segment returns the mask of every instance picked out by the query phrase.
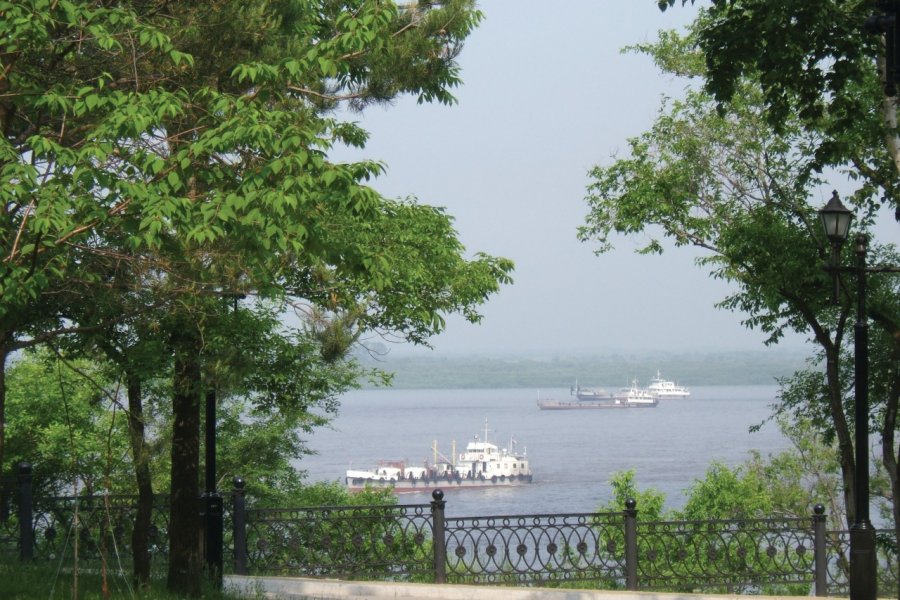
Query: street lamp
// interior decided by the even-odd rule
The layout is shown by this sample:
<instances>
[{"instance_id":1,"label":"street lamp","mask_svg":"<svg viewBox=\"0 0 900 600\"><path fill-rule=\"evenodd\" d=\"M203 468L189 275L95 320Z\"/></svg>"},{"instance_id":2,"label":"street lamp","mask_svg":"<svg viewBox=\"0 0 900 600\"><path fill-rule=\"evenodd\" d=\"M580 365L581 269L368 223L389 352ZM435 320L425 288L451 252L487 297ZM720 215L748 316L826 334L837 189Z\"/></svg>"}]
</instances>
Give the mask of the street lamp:
<instances>
[{"instance_id":1,"label":"street lamp","mask_svg":"<svg viewBox=\"0 0 900 600\"><path fill-rule=\"evenodd\" d=\"M820 218L824 228L827 237L838 250L848 236L849 228L853 218L853 213L843 205L836 190L834 190L830 200L819 212Z\"/></svg>"},{"instance_id":2,"label":"street lamp","mask_svg":"<svg viewBox=\"0 0 900 600\"><path fill-rule=\"evenodd\" d=\"M221 589L224 559L223 544L223 499L216 489L217 474L216 459L216 436L217 422L216 417L217 393L214 382L205 393L205 483L203 523L205 535L204 542L204 552L207 569L217 589ZM246 295L231 293L223 296L232 300L232 314L238 313L238 302Z\"/></svg>"},{"instance_id":3,"label":"street lamp","mask_svg":"<svg viewBox=\"0 0 900 600\"><path fill-rule=\"evenodd\" d=\"M205 482L204 505L205 557L208 573L217 589L221 589L222 584L223 554L223 499L216 489L216 391L214 386L205 392Z\"/></svg>"},{"instance_id":4,"label":"street lamp","mask_svg":"<svg viewBox=\"0 0 900 600\"><path fill-rule=\"evenodd\" d=\"M832 246L832 255L831 262L832 268L836 268L840 263L839 256L841 247L847 238L854 214L841 203L837 191L833 191L832 197L826 205L818 212L826 235ZM839 279L835 274L833 298L835 303L839 301Z\"/></svg>"},{"instance_id":5,"label":"street lamp","mask_svg":"<svg viewBox=\"0 0 900 600\"><path fill-rule=\"evenodd\" d=\"M869 406L868 393L868 325L866 313L866 256L868 240L866 234L858 234L855 240L856 265L850 269L855 273L857 281L857 319L854 327L855 411L854 417L855 435L855 458L854 491L855 503L854 520L850 527L850 600L875 600L877 596L877 562L875 544L875 531L869 519L869 452L868 429ZM819 212L826 235L832 244L833 250L831 270L834 274L836 296L838 291L837 274L842 270L839 264L839 252L848 235L852 214L841 202L835 190L830 201Z\"/></svg>"}]
</instances>

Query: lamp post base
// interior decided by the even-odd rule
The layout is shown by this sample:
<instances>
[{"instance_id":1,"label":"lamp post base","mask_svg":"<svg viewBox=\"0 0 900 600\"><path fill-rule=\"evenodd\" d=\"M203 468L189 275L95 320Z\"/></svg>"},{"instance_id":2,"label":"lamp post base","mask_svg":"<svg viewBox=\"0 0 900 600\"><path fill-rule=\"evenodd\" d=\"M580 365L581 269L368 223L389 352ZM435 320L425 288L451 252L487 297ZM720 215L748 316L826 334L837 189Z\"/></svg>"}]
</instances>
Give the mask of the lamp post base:
<instances>
[{"instance_id":1,"label":"lamp post base","mask_svg":"<svg viewBox=\"0 0 900 600\"><path fill-rule=\"evenodd\" d=\"M855 523L851 526L850 533L850 600L877 600L877 559L875 539L875 531L870 523Z\"/></svg>"}]
</instances>

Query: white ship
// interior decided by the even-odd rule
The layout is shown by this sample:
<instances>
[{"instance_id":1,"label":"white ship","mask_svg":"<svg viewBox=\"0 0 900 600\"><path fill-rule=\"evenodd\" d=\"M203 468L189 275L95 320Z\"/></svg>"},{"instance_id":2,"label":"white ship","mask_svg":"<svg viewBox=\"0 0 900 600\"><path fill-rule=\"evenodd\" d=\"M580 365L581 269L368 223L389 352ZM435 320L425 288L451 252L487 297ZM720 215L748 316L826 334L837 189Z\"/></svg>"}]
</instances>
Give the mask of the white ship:
<instances>
[{"instance_id":1,"label":"white ship","mask_svg":"<svg viewBox=\"0 0 900 600\"><path fill-rule=\"evenodd\" d=\"M655 406L658 402L657 398L653 394L649 389L638 388L637 380L633 380L632 384L630 388L622 388L619 393L614 396L615 399L625 402L631 405Z\"/></svg>"},{"instance_id":2,"label":"white ship","mask_svg":"<svg viewBox=\"0 0 900 600\"><path fill-rule=\"evenodd\" d=\"M450 459L439 452L436 440L432 446L433 457L431 463L426 459L421 466L408 465L406 461L382 461L372 470L347 470L345 480L347 487L352 490L361 490L368 486L376 488L391 488L396 492L414 492L434 489L469 488L524 485L532 482L532 474L527 457L527 448L519 453L517 442L511 437L505 449L487 441L488 427L485 421L484 439L479 439L478 434L467 445L465 451L457 455L454 441Z\"/></svg>"},{"instance_id":3,"label":"white ship","mask_svg":"<svg viewBox=\"0 0 900 600\"><path fill-rule=\"evenodd\" d=\"M690 396L690 392L686 387L678 386L675 382L663 379L658 371L656 377L652 378L647 389L655 398L660 399L686 398Z\"/></svg>"}]
</instances>

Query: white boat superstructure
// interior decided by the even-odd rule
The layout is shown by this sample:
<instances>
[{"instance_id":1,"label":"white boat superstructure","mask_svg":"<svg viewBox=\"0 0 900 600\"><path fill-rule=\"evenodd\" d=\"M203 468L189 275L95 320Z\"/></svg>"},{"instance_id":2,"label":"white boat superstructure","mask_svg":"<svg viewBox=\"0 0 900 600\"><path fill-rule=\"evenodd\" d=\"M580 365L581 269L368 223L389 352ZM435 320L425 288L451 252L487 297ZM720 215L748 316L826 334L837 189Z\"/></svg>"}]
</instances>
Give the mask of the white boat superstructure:
<instances>
[{"instance_id":1,"label":"white boat superstructure","mask_svg":"<svg viewBox=\"0 0 900 600\"><path fill-rule=\"evenodd\" d=\"M489 431L486 420L483 439L477 435L467 445L465 451L456 455L455 442L449 458L438 452L436 440L432 447L434 457L430 464L427 460L420 466L408 466L405 461L382 461L372 470L347 470L345 481L349 489L362 489L367 486L392 488L396 492L414 492L432 488L510 486L532 483L532 473L527 457L527 447L519 452L516 440L511 436L505 449L488 441L487 435Z\"/></svg>"},{"instance_id":2,"label":"white boat superstructure","mask_svg":"<svg viewBox=\"0 0 900 600\"><path fill-rule=\"evenodd\" d=\"M633 380L630 388L623 388L614 398L621 400L633 405L654 405L658 403L657 399L648 389L638 388L637 380Z\"/></svg>"},{"instance_id":3,"label":"white boat superstructure","mask_svg":"<svg viewBox=\"0 0 900 600\"><path fill-rule=\"evenodd\" d=\"M675 382L663 379L658 370L656 377L652 378L647 389L655 398L660 399L686 398L690 396L690 391L685 387L677 385Z\"/></svg>"},{"instance_id":4,"label":"white boat superstructure","mask_svg":"<svg viewBox=\"0 0 900 600\"><path fill-rule=\"evenodd\" d=\"M493 481L502 480L508 478L531 477L531 472L527 457L527 447L519 454L515 439L511 438L506 448L501 448L494 444L487 441L487 424L486 422L484 440L479 440L476 434L474 441L468 442L465 452L459 453L455 468L464 477L474 479L485 479Z\"/></svg>"}]
</instances>

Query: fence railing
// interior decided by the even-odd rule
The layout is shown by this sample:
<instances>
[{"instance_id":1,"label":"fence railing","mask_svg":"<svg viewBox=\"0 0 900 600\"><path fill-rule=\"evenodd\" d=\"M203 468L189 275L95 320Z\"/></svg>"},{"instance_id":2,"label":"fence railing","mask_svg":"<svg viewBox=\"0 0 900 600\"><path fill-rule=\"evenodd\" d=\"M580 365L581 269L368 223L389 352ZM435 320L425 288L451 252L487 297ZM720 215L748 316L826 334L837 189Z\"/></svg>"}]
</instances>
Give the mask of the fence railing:
<instances>
[{"instance_id":1,"label":"fence railing","mask_svg":"<svg viewBox=\"0 0 900 600\"><path fill-rule=\"evenodd\" d=\"M824 509L819 505L809 518L641 522L633 500L621 512L447 517L442 491L435 491L430 504L272 509L247 507L243 481L236 479L233 492L225 496L225 572L421 582L592 587L632 590L817 595L847 595L849 534L826 531ZM134 497L102 496L31 499L30 471L22 470L7 496L8 510L0 515L0 560L16 557L34 561L71 560L77 545L80 565L116 562L126 568L131 564L131 536L137 505ZM154 506L149 544L154 572L164 572L168 546L168 501L160 496ZM897 594L898 560L890 532L882 533L888 538L879 544L879 591L883 597Z\"/></svg>"}]
</instances>

